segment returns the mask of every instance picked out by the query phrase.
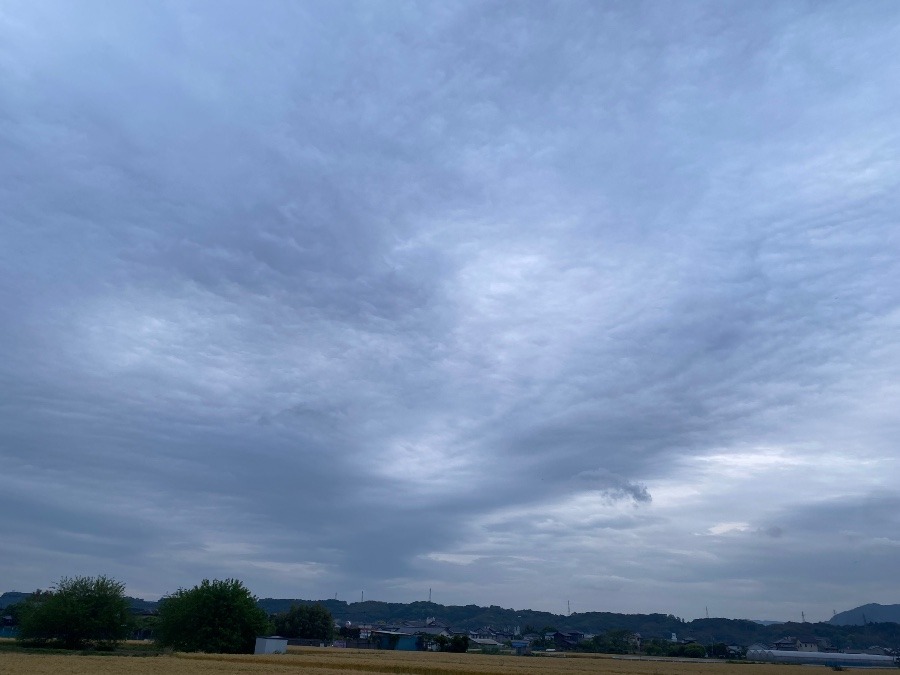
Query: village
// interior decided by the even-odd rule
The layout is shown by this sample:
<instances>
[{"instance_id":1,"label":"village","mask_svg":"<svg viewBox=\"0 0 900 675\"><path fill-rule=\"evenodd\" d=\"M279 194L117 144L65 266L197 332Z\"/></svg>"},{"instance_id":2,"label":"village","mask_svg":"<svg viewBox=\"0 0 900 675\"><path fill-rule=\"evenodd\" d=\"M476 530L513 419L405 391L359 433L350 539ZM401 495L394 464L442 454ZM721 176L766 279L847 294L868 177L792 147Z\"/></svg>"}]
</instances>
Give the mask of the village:
<instances>
[{"instance_id":1,"label":"village","mask_svg":"<svg viewBox=\"0 0 900 675\"><path fill-rule=\"evenodd\" d=\"M690 637L680 637L674 632L668 637L643 637L641 633L622 630L593 634L575 630L555 630L543 632L524 632L520 626L497 628L486 626L476 630L466 629L458 630L432 617L421 621L409 621L390 623L335 623L335 634L341 636L329 645L339 648L394 650L403 651L465 651L489 654L510 654L522 656L540 653L564 655L568 652L607 652L626 658L710 658L785 663L861 667L888 667L900 664L900 650L873 645L864 649L836 648L829 639L810 635L787 635L769 644L757 643L746 645L718 643L705 645ZM286 644L301 646L327 646L325 642L313 640L286 640Z\"/></svg>"}]
</instances>

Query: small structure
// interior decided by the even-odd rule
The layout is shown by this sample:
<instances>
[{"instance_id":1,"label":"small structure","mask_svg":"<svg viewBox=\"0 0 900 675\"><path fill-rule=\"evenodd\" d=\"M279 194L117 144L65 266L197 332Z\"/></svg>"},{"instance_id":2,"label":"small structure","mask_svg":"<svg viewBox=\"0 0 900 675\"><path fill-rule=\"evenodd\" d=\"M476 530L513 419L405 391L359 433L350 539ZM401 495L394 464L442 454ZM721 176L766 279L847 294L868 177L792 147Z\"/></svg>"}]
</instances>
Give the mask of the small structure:
<instances>
[{"instance_id":1,"label":"small structure","mask_svg":"<svg viewBox=\"0 0 900 675\"><path fill-rule=\"evenodd\" d=\"M511 646L515 654L518 656L531 655L531 645L530 641L526 640L511 640Z\"/></svg>"},{"instance_id":2,"label":"small structure","mask_svg":"<svg viewBox=\"0 0 900 675\"><path fill-rule=\"evenodd\" d=\"M287 639L279 636L261 636L256 638L254 654L283 654L287 652Z\"/></svg>"}]
</instances>

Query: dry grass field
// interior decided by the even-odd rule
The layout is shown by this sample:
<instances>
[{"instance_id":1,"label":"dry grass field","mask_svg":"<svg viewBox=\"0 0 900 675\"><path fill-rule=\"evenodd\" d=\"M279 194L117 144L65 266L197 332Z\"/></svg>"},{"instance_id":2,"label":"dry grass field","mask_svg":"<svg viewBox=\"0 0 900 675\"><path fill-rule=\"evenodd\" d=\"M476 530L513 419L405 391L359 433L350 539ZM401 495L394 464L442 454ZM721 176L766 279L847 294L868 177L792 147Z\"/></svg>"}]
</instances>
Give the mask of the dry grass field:
<instances>
[{"instance_id":1,"label":"dry grass field","mask_svg":"<svg viewBox=\"0 0 900 675\"><path fill-rule=\"evenodd\" d=\"M685 675L696 673L703 675L796 675L799 667L755 664L731 664L720 662L678 662L623 660L606 657L584 658L490 656L471 654L421 653L290 648L290 654L261 656L242 655L178 654L158 656L96 656L10 652L0 653L0 675L173 675L297 673L304 675L345 675L355 673L391 673L409 675ZM896 673L896 669L868 671L874 673ZM814 672L831 672L826 667L815 667Z\"/></svg>"}]
</instances>

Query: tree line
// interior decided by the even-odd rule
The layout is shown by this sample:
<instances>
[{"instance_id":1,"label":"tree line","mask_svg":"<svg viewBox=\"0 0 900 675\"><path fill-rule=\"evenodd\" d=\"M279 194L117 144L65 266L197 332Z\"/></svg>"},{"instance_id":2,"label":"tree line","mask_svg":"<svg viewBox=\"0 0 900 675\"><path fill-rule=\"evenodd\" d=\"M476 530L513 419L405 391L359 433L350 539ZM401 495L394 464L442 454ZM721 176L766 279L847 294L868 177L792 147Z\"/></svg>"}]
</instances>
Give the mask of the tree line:
<instances>
[{"instance_id":1,"label":"tree line","mask_svg":"<svg viewBox=\"0 0 900 675\"><path fill-rule=\"evenodd\" d=\"M25 646L50 646L68 649L112 650L140 627L150 631L158 647L181 651L227 653L253 653L257 636L274 633L290 638L306 638L327 641L333 637L334 621L329 611L320 605L297 605L271 616L258 606L256 597L237 579L205 580L190 589L180 589L160 600L157 615L141 618L142 627L130 611L124 584L106 576L64 578L48 590L37 590L21 602L5 609L19 626L17 638Z\"/></svg>"}]
</instances>

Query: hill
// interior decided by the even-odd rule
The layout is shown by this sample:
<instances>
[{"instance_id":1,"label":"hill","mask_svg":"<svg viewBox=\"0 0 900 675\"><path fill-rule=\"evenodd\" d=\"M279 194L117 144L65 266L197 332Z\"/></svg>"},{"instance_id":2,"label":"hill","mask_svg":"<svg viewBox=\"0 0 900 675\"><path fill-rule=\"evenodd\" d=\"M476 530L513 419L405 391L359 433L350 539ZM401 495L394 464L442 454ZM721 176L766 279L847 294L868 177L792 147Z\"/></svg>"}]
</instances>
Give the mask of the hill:
<instances>
[{"instance_id":1,"label":"hill","mask_svg":"<svg viewBox=\"0 0 900 675\"><path fill-rule=\"evenodd\" d=\"M900 623L900 604L884 605L876 603L872 603L839 613L832 617L828 623L840 626L848 626L852 625L859 626L865 625L868 623L876 623L891 622Z\"/></svg>"},{"instance_id":2,"label":"hill","mask_svg":"<svg viewBox=\"0 0 900 675\"><path fill-rule=\"evenodd\" d=\"M12 591L10 592L5 592L0 595L0 609L3 609L8 606L24 601L31 593L25 593Z\"/></svg>"}]
</instances>

